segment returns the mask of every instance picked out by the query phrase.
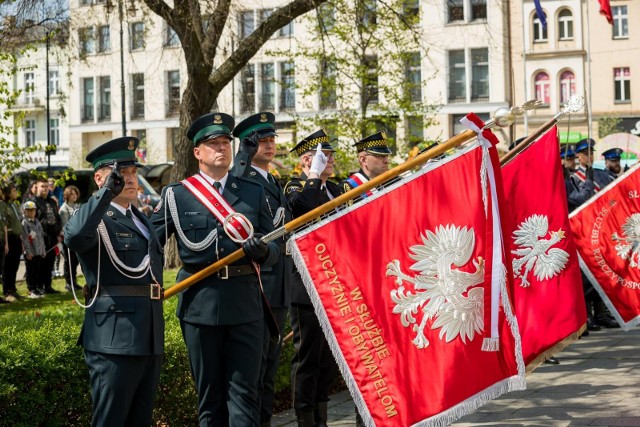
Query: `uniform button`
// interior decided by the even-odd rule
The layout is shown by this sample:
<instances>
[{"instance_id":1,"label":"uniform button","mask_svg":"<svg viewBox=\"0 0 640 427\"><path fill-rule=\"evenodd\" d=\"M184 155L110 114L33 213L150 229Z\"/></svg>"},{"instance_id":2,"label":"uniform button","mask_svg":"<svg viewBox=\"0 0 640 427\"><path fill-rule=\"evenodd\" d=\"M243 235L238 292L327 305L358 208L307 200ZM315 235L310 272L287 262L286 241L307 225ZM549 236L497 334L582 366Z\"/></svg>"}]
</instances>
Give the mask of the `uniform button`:
<instances>
[{"instance_id":1,"label":"uniform button","mask_svg":"<svg viewBox=\"0 0 640 427\"><path fill-rule=\"evenodd\" d=\"M125 244L124 247L127 248L129 247L129 244Z\"/></svg>"},{"instance_id":2,"label":"uniform button","mask_svg":"<svg viewBox=\"0 0 640 427\"><path fill-rule=\"evenodd\" d=\"M193 224L188 225L192 228L193 228Z\"/></svg>"},{"instance_id":3,"label":"uniform button","mask_svg":"<svg viewBox=\"0 0 640 427\"><path fill-rule=\"evenodd\" d=\"M113 303L109 308L109 310L115 310L115 306Z\"/></svg>"},{"instance_id":4,"label":"uniform button","mask_svg":"<svg viewBox=\"0 0 640 427\"><path fill-rule=\"evenodd\" d=\"M220 250L221 253L225 252L225 250L226 249L222 248Z\"/></svg>"}]
</instances>

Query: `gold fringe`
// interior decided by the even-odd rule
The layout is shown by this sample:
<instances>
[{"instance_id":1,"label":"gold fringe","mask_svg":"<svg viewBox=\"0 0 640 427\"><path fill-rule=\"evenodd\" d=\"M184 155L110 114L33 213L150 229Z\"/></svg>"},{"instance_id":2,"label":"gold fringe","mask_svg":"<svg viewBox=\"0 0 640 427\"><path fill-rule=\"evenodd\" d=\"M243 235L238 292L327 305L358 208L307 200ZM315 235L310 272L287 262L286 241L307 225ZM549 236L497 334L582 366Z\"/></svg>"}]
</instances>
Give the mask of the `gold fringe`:
<instances>
[{"instance_id":1,"label":"gold fringe","mask_svg":"<svg viewBox=\"0 0 640 427\"><path fill-rule=\"evenodd\" d=\"M531 373L541 364L546 360L551 357L560 352L578 339L586 329L586 322L575 332L571 334L564 339L545 351L539 355L532 361L526 366L526 375Z\"/></svg>"}]
</instances>

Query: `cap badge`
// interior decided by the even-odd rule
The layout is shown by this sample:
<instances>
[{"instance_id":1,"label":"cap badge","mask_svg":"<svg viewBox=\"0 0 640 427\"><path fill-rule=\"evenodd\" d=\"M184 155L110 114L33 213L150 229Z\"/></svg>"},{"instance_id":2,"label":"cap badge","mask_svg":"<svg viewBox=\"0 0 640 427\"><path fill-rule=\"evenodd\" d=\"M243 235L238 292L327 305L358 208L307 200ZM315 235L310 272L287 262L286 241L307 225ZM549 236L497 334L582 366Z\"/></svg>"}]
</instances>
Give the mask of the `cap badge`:
<instances>
[{"instance_id":1,"label":"cap badge","mask_svg":"<svg viewBox=\"0 0 640 427\"><path fill-rule=\"evenodd\" d=\"M134 150L135 148L135 143L133 139L129 140L128 146L128 150Z\"/></svg>"},{"instance_id":2,"label":"cap badge","mask_svg":"<svg viewBox=\"0 0 640 427\"><path fill-rule=\"evenodd\" d=\"M214 117L213 123L216 124L222 124L222 116L218 114L217 113Z\"/></svg>"},{"instance_id":3,"label":"cap badge","mask_svg":"<svg viewBox=\"0 0 640 427\"><path fill-rule=\"evenodd\" d=\"M383 131L381 131L381 135L383 139L387 139L386 133Z\"/></svg>"},{"instance_id":4,"label":"cap badge","mask_svg":"<svg viewBox=\"0 0 640 427\"><path fill-rule=\"evenodd\" d=\"M268 121L267 116L266 114L262 113L260 116L260 122L263 123Z\"/></svg>"}]
</instances>

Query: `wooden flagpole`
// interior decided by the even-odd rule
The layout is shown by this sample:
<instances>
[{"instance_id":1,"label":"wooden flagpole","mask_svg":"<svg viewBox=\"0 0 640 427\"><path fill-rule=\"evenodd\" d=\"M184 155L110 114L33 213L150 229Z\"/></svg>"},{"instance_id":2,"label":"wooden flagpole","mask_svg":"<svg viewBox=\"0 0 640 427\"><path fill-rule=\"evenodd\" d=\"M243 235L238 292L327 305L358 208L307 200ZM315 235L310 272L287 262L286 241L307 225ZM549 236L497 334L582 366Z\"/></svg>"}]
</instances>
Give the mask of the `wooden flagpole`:
<instances>
[{"instance_id":1,"label":"wooden flagpole","mask_svg":"<svg viewBox=\"0 0 640 427\"><path fill-rule=\"evenodd\" d=\"M329 212L368 191L394 178L403 173L418 167L430 160L476 137L476 133L471 130L467 130L449 139L444 143L436 146L366 182L305 214L287 223L283 226L262 237L262 241L267 242L277 239L305 225L315 219ZM164 291L164 300L169 298L245 256L244 252L241 248L220 260L219 260L168 289ZM496 126L507 127L513 123L516 115L521 115L527 110L538 107L537 103L530 101L521 106L508 109L503 107L496 112L495 117L485 124L485 129Z\"/></svg>"}]
</instances>

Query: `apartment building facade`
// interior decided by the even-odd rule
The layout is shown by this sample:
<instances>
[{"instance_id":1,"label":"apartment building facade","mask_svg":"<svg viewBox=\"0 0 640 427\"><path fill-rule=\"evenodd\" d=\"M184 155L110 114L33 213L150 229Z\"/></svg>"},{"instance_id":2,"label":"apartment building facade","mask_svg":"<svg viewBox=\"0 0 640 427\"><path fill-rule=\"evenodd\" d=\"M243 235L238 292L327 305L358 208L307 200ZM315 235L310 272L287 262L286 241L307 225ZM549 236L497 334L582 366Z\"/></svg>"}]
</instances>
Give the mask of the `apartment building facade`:
<instances>
[{"instance_id":1,"label":"apartment building facade","mask_svg":"<svg viewBox=\"0 0 640 427\"><path fill-rule=\"evenodd\" d=\"M592 108L561 122L562 140L570 142L589 134L590 127L596 136L598 118L617 114L630 132L639 120L640 85L631 82L637 68L639 39L631 24L640 14L640 6L629 0L611 0L614 18L612 26L598 12L598 2L585 0L543 0L547 26L541 24L532 0L453 0L438 2L417 0L403 2L403 13L416 13L423 44L404 71L405 79L420 82L413 100L439 106L433 124L425 128L423 118L399 115L394 126L384 129L396 139L397 161L403 160L410 147L422 141L443 141L462 130L458 120L470 111L486 120L500 106L516 105L538 96L545 106L529 114L526 121L520 118L512 129L495 131L505 146L553 116L571 94L584 94ZM64 92L57 114L52 105L50 112L60 121L51 123L61 142L51 164L67 164L76 168L86 166L83 156L98 145L125 132L142 140L139 156L149 164L171 161L179 132L178 111L181 95L186 85L186 66L178 38L166 23L134 0L72 0L70 38L66 46L68 62L51 64L50 71L58 69L58 85ZM234 115L238 121L255 112L266 110L275 112L280 142L291 143L304 136L301 124L316 116L346 108L356 108L350 95L313 93L303 90L322 66L292 55L303 45L314 42L314 10L278 31L220 94L216 107ZM16 76L15 88L34 88L23 93L28 118L16 137L25 145L42 142L46 133L41 99L46 87L43 68L42 49L30 60L35 68L31 76L28 71ZM222 45L220 62L276 8L283 4L283 0L264 0L259 3L239 2L233 7ZM376 63L384 61L385 51L370 52ZM374 14L384 6L371 0L368 7ZM376 84L384 85L385 74L381 73ZM43 156L36 156L33 164L42 164ZM388 101L381 95L378 106Z\"/></svg>"}]
</instances>

